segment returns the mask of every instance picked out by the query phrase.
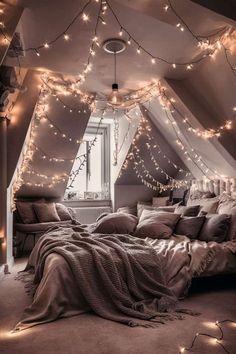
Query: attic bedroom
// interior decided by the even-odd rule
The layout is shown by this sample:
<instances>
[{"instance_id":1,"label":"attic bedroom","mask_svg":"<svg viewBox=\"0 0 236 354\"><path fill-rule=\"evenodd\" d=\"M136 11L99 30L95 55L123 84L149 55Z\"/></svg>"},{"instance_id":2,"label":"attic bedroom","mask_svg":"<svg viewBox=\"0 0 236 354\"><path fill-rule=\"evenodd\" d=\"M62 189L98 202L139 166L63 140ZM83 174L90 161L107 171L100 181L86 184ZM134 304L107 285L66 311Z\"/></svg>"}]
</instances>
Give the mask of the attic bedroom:
<instances>
[{"instance_id":1,"label":"attic bedroom","mask_svg":"<svg viewBox=\"0 0 236 354\"><path fill-rule=\"evenodd\" d=\"M0 0L0 293L0 354L119 354L236 353L236 89L236 0L74 0L62 1Z\"/></svg>"}]
</instances>

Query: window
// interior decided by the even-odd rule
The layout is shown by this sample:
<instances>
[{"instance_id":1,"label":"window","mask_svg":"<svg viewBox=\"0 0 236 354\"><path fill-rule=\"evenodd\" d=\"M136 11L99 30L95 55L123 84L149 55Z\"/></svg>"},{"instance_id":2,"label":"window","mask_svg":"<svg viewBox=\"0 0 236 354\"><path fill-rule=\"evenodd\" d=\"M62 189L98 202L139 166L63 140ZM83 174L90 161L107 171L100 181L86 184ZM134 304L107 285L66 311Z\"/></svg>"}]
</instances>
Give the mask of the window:
<instances>
[{"instance_id":1,"label":"window","mask_svg":"<svg viewBox=\"0 0 236 354\"><path fill-rule=\"evenodd\" d=\"M65 197L66 200L102 200L110 198L110 189L109 185L110 173L110 158L109 153L110 149L109 138L109 127L105 125L101 126L98 131L97 126L89 125L83 138L84 142L80 146L71 171L71 176L68 182L68 189L66 190ZM96 142L91 148L91 143L96 136ZM84 164L82 167L81 164L84 160ZM78 169L81 165L81 170Z\"/></svg>"}]
</instances>

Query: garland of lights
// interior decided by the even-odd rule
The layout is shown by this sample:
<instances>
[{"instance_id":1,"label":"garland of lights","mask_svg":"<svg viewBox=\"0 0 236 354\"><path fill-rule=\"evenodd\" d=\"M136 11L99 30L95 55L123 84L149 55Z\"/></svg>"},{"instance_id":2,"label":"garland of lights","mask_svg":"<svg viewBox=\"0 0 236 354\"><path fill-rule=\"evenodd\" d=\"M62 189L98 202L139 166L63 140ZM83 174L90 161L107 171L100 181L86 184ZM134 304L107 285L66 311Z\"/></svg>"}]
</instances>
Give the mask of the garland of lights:
<instances>
[{"instance_id":1,"label":"garland of lights","mask_svg":"<svg viewBox=\"0 0 236 354\"><path fill-rule=\"evenodd\" d=\"M216 129L210 128L203 130L204 129L194 128L193 126L187 117L176 107L175 102L176 102L174 98L170 98L167 96L165 88L158 86L159 92L159 100L161 104L165 109L169 109L172 113L176 113L182 118L182 122L186 124L187 128L187 130L199 137L206 139L212 138L215 137L220 137L223 131L232 129L232 120L226 120L226 122L218 128Z\"/></svg>"},{"instance_id":2,"label":"garland of lights","mask_svg":"<svg viewBox=\"0 0 236 354\"><path fill-rule=\"evenodd\" d=\"M236 321L235 321L228 319L224 319L226 320L217 321L213 324L220 330L220 336L215 336L211 334L207 333L199 332L196 333L189 347L182 347L179 352L180 354L185 352L188 351L192 351L197 340L200 336L204 336L210 338L211 343L213 344L217 344L223 349L226 354L230 354L230 353L222 343L222 341L224 337L224 333L221 327L221 324L225 323L229 323L236 324Z\"/></svg>"}]
</instances>

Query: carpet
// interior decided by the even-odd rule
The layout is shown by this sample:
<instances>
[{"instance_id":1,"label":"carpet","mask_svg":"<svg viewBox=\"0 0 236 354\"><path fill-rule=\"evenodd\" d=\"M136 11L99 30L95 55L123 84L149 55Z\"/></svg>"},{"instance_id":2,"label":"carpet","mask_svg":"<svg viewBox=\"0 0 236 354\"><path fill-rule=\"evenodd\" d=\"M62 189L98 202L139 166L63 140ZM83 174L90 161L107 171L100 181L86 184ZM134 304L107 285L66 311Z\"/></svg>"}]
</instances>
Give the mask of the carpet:
<instances>
[{"instance_id":1,"label":"carpet","mask_svg":"<svg viewBox=\"0 0 236 354\"><path fill-rule=\"evenodd\" d=\"M86 314L65 319L61 319L51 323L34 327L28 330L13 334L9 333L18 321L25 306L30 303L30 299L26 294L22 283L14 279L16 272L24 268L24 260L17 260L11 274L5 275L0 284L0 354L7 354L133 354L178 354L181 346L187 347L191 342L196 332L203 332L219 336L219 331L213 323L217 320L231 319L236 320L236 286L224 288L205 289L201 291L192 291L189 297L182 302L182 306L201 313L198 317L187 316L184 321L174 321L155 329L135 328L130 328L121 324L106 320L92 314ZM218 354L224 353L222 348L205 337L199 337L192 353L205 354L211 353ZM225 336L222 342L231 354L236 353L236 324L222 324Z\"/></svg>"}]
</instances>

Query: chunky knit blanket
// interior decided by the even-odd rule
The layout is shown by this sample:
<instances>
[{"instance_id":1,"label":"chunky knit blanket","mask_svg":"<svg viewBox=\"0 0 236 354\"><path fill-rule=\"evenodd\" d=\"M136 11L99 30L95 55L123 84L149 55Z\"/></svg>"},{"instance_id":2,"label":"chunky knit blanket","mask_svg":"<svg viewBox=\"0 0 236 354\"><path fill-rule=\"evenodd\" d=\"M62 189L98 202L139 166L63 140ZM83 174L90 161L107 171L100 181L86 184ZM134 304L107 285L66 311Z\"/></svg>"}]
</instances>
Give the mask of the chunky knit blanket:
<instances>
[{"instance_id":1,"label":"chunky knit blanket","mask_svg":"<svg viewBox=\"0 0 236 354\"><path fill-rule=\"evenodd\" d=\"M167 258L164 252L159 253L146 241L127 235L107 235L95 234L88 237L86 233L74 231L77 229L63 227L49 232L41 238L31 256L27 270L33 269L34 277L34 283L37 288L32 305L25 310L22 320L14 329L19 330L38 324L54 320L59 317L64 317L83 312L92 311L104 318L132 326L140 326L151 327L159 323L164 323L169 320L182 319L181 312L188 312L184 310L176 310L177 299L171 288L167 286L166 278L163 274L163 270L167 265ZM183 272L181 279L183 286L188 286L189 279ZM63 262L56 265L57 260L63 258ZM66 301L71 297L70 304Z\"/></svg>"}]
</instances>

